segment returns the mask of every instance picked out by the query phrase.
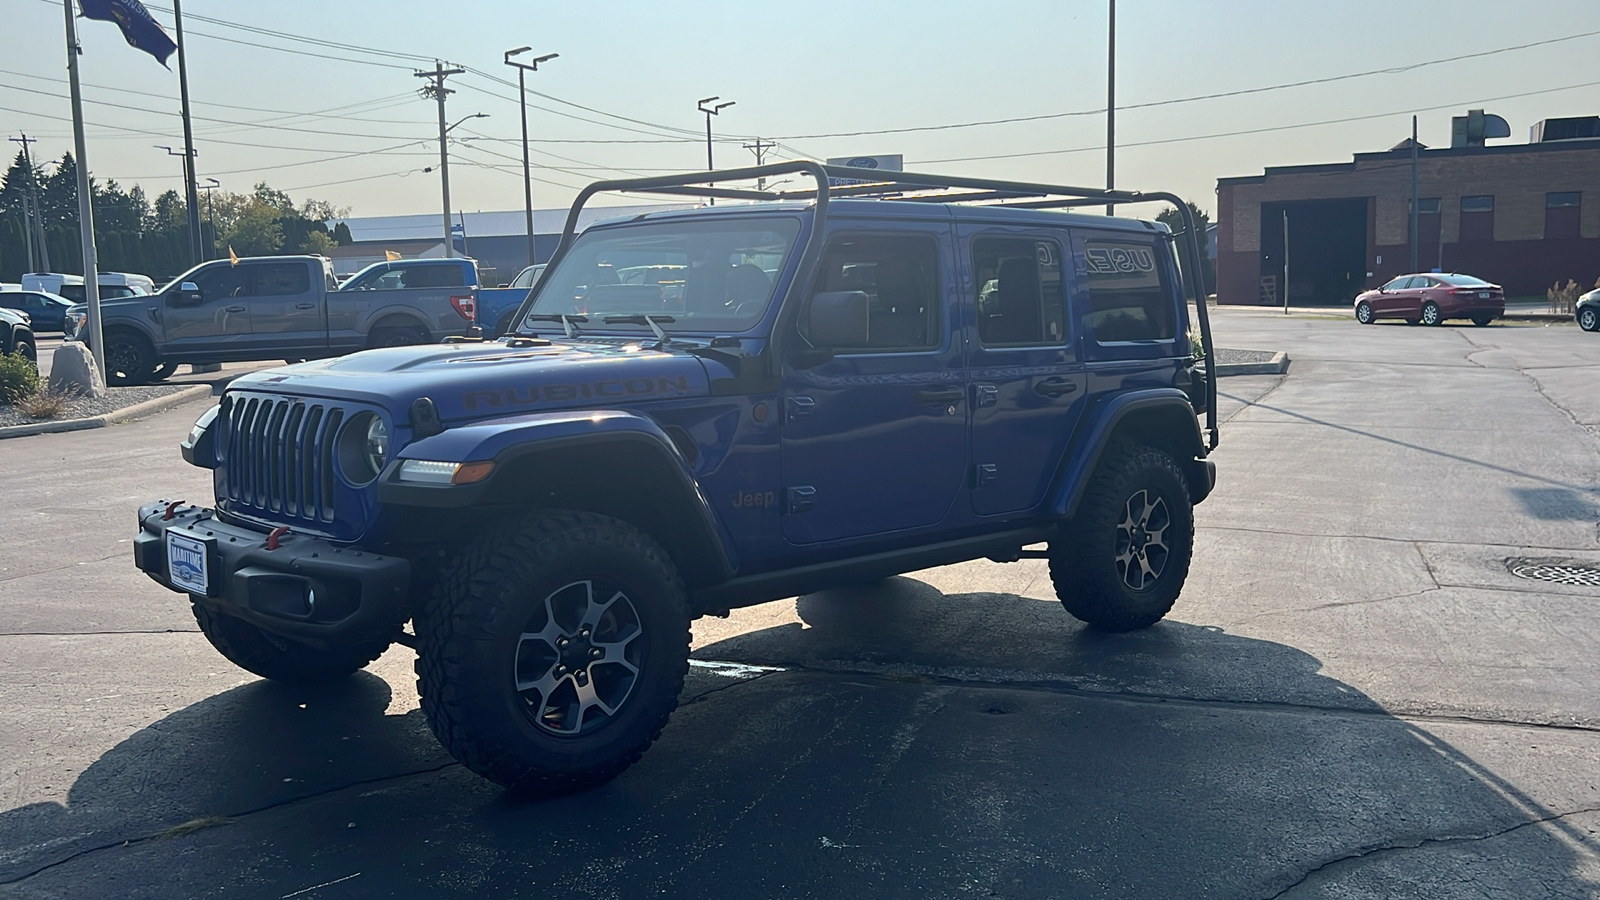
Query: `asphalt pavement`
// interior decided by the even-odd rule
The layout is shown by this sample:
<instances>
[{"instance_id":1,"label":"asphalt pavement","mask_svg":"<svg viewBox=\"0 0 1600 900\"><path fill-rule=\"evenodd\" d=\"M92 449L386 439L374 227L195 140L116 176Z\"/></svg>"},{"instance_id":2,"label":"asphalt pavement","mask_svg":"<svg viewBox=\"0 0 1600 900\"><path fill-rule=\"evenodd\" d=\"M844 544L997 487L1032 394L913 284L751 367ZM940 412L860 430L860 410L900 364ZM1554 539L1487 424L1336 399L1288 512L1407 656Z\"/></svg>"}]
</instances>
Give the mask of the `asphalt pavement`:
<instances>
[{"instance_id":1,"label":"asphalt pavement","mask_svg":"<svg viewBox=\"0 0 1600 900\"><path fill-rule=\"evenodd\" d=\"M204 403L107 429L0 441L0 886L4 897L380 897L1009 898L1600 897L1600 587L1555 584L1516 576L1507 560L1600 565L1600 338L1567 325L1421 328L1246 310L1216 312L1218 346L1289 351L1290 375L1224 378L1218 490L1197 511L1197 551L1188 586L1169 619L1144 632L1116 637L1085 630L1055 602L1043 562L970 563L905 575L875 587L815 594L695 622L695 663L679 709L657 746L613 784L559 800L520 804L452 762L435 744L418 712L409 649L396 648L337 690L298 691L255 679L224 662L197 633L183 601L135 572L130 557L136 505L155 496L210 498L208 473L183 465L175 447Z\"/></svg>"}]
</instances>

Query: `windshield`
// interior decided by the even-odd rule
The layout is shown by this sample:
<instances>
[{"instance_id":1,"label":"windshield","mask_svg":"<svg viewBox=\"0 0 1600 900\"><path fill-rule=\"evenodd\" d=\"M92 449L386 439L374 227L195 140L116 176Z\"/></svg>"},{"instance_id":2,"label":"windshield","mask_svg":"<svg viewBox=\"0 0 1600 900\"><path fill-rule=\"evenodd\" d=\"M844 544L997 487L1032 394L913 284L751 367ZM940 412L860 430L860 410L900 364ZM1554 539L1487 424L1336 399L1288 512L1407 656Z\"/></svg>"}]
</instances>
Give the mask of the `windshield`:
<instances>
[{"instance_id":1,"label":"windshield","mask_svg":"<svg viewBox=\"0 0 1600 900\"><path fill-rule=\"evenodd\" d=\"M1470 287L1493 286L1488 282L1472 276L1455 274L1437 274L1432 277L1446 284L1454 286Z\"/></svg>"},{"instance_id":2,"label":"windshield","mask_svg":"<svg viewBox=\"0 0 1600 900\"><path fill-rule=\"evenodd\" d=\"M656 320L667 331L731 332L744 331L758 322L771 302L774 285L800 229L798 218L741 218L716 221L683 221L632 225L588 232L579 238L557 268L545 276L531 316L585 316L588 328L609 327L648 328L642 320L606 323L606 318L650 314L671 317L671 321Z\"/></svg>"}]
</instances>

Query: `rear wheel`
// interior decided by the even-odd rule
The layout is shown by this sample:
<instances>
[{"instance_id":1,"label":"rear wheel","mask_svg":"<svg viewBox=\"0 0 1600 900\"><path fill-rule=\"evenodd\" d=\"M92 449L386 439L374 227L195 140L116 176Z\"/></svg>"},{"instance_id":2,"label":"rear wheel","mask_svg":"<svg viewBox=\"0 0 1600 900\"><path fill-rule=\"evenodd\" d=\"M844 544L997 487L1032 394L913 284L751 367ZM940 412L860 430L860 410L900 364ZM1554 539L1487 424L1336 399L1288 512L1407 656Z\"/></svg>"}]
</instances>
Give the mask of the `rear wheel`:
<instances>
[{"instance_id":1,"label":"rear wheel","mask_svg":"<svg viewBox=\"0 0 1600 900\"><path fill-rule=\"evenodd\" d=\"M1577 315L1577 322L1583 330L1592 332L1596 331L1600 331L1600 311L1593 307L1585 307L1580 309Z\"/></svg>"},{"instance_id":2,"label":"rear wheel","mask_svg":"<svg viewBox=\"0 0 1600 900\"><path fill-rule=\"evenodd\" d=\"M136 385L142 383L152 375L157 367L154 350L150 342L141 335L124 329L117 329L106 335L104 353L106 368L105 376L107 384L114 386Z\"/></svg>"},{"instance_id":3,"label":"rear wheel","mask_svg":"<svg viewBox=\"0 0 1600 900\"><path fill-rule=\"evenodd\" d=\"M1443 321L1442 313L1439 306L1433 302L1429 301L1423 305L1421 312L1421 321L1423 325L1434 326L1441 325Z\"/></svg>"},{"instance_id":4,"label":"rear wheel","mask_svg":"<svg viewBox=\"0 0 1600 900\"><path fill-rule=\"evenodd\" d=\"M515 311L512 311L505 314L497 323L495 337L502 336L512 331Z\"/></svg>"},{"instance_id":5,"label":"rear wheel","mask_svg":"<svg viewBox=\"0 0 1600 900\"><path fill-rule=\"evenodd\" d=\"M1075 516L1049 544L1051 578L1058 597L1070 614L1093 626L1110 631L1125 631L1148 627L1166 616L1180 593L1190 565L1193 543L1193 516L1188 487L1182 470L1168 454L1148 446L1124 445L1109 450Z\"/></svg>"},{"instance_id":6,"label":"rear wheel","mask_svg":"<svg viewBox=\"0 0 1600 900\"><path fill-rule=\"evenodd\" d=\"M193 614L203 633L214 647L233 664L264 678L290 684L318 684L344 678L363 668L379 657L388 648L388 642L379 641L360 645L327 649L310 647L270 633L238 618L195 604Z\"/></svg>"},{"instance_id":7,"label":"rear wheel","mask_svg":"<svg viewBox=\"0 0 1600 900\"><path fill-rule=\"evenodd\" d=\"M1358 322L1362 324L1372 324L1375 319L1374 311L1372 307L1369 303L1363 301L1357 304L1355 311L1355 317Z\"/></svg>"},{"instance_id":8,"label":"rear wheel","mask_svg":"<svg viewBox=\"0 0 1600 900\"><path fill-rule=\"evenodd\" d=\"M545 795L581 789L612 779L637 760L661 732L675 706L687 670L689 617L685 587L665 551L651 537L618 520L583 512L542 511L508 527L490 529L452 560L417 620L419 693L430 727L447 750L470 769L520 794Z\"/></svg>"},{"instance_id":9,"label":"rear wheel","mask_svg":"<svg viewBox=\"0 0 1600 900\"><path fill-rule=\"evenodd\" d=\"M369 347L374 348L423 345L428 342L428 335L420 326L390 326L374 329L369 338Z\"/></svg>"}]
</instances>

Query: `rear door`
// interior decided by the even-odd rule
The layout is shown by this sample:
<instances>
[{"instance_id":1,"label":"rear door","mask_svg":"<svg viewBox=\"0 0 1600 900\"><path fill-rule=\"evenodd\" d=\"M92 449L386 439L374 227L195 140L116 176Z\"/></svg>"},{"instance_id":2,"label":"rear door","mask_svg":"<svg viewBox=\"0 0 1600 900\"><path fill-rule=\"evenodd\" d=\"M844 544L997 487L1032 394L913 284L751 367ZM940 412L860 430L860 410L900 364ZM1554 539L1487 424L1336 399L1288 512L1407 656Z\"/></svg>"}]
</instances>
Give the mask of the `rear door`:
<instances>
[{"instance_id":1,"label":"rear door","mask_svg":"<svg viewBox=\"0 0 1600 900\"><path fill-rule=\"evenodd\" d=\"M248 301L251 323L251 347L256 351L297 358L315 353L327 347L327 330L324 317L324 278L307 260L285 260L281 261L254 261L241 263L239 268L248 270Z\"/></svg>"},{"instance_id":2,"label":"rear door","mask_svg":"<svg viewBox=\"0 0 1600 900\"><path fill-rule=\"evenodd\" d=\"M1089 397L1139 387L1173 386L1174 377L1173 359L1188 352L1187 339L1180 341L1186 326L1186 310L1177 279L1175 260L1166 237L1152 233L1078 230L1074 232L1076 276L1071 298L1080 352L1086 363Z\"/></svg>"},{"instance_id":3,"label":"rear door","mask_svg":"<svg viewBox=\"0 0 1600 900\"><path fill-rule=\"evenodd\" d=\"M1041 503L1086 402L1086 376L1071 329L1064 269L1070 272L1070 240L1064 230L1039 230L963 225L959 229L971 290L964 302L975 325L969 332L972 417L972 507L981 516L1029 510Z\"/></svg>"},{"instance_id":4,"label":"rear door","mask_svg":"<svg viewBox=\"0 0 1600 900\"><path fill-rule=\"evenodd\" d=\"M951 282L953 247L950 222L896 222L894 230L831 234L806 301L818 292L863 291L869 296L869 345L835 349L823 358L810 358L803 325L784 363L782 398L783 533L791 543L806 544L886 533L939 524L949 515L963 488L967 462L968 402L955 287Z\"/></svg>"}]
</instances>

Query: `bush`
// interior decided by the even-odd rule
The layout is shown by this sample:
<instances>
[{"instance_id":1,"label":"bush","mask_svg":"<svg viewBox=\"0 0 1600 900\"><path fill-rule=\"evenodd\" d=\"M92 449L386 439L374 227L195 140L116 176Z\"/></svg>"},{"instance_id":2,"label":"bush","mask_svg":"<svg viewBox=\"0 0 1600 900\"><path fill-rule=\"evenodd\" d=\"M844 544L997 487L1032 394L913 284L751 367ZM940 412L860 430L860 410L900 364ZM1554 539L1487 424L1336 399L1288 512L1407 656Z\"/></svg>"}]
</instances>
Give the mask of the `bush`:
<instances>
[{"instance_id":1,"label":"bush","mask_svg":"<svg viewBox=\"0 0 1600 900\"><path fill-rule=\"evenodd\" d=\"M15 409L25 415L37 419L53 419L65 412L76 396L75 392L64 390L54 390L46 386L40 388L33 393L18 399L14 402Z\"/></svg>"},{"instance_id":2,"label":"bush","mask_svg":"<svg viewBox=\"0 0 1600 900\"><path fill-rule=\"evenodd\" d=\"M19 354L0 356L0 403L11 404L38 392L40 381L39 373L34 363Z\"/></svg>"}]
</instances>

